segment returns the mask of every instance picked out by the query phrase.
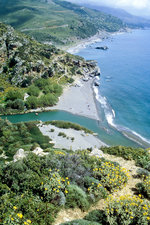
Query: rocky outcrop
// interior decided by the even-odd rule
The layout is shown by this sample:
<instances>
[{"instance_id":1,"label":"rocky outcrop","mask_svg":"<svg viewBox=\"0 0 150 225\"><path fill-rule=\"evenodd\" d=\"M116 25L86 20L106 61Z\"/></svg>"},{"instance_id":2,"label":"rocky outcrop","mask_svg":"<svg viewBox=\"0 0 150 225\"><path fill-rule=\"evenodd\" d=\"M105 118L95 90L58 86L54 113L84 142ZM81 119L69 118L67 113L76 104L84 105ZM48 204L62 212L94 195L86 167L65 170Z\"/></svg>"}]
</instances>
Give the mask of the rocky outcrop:
<instances>
[{"instance_id":1,"label":"rocky outcrop","mask_svg":"<svg viewBox=\"0 0 150 225\"><path fill-rule=\"evenodd\" d=\"M60 76L67 76L68 78L77 74L81 75L83 77L87 75L92 77L100 75L100 70L98 66L96 61L87 61L82 58L78 56L75 56L60 50L55 47L51 45L47 45L39 43L33 39L26 36L16 31L11 27L0 23L0 76L6 77L8 81L17 86L27 87L36 79L41 77L46 78L54 76L56 74Z\"/></svg>"},{"instance_id":2,"label":"rocky outcrop","mask_svg":"<svg viewBox=\"0 0 150 225\"><path fill-rule=\"evenodd\" d=\"M103 158L104 157L104 153L100 150L96 148L95 149L94 148L90 154L90 156L97 156L95 157Z\"/></svg>"},{"instance_id":3,"label":"rocky outcrop","mask_svg":"<svg viewBox=\"0 0 150 225\"><path fill-rule=\"evenodd\" d=\"M42 157L43 156L48 155L50 153L45 153L42 148L38 147L34 149L33 152L35 154Z\"/></svg>"},{"instance_id":4,"label":"rocky outcrop","mask_svg":"<svg viewBox=\"0 0 150 225\"><path fill-rule=\"evenodd\" d=\"M106 46L100 46L102 47L97 47L94 49L104 50L108 50L108 47Z\"/></svg>"},{"instance_id":5,"label":"rocky outcrop","mask_svg":"<svg viewBox=\"0 0 150 225\"><path fill-rule=\"evenodd\" d=\"M26 154L24 150L23 149L19 149L16 153L13 158L14 162L15 162L22 159L26 157Z\"/></svg>"}]
</instances>

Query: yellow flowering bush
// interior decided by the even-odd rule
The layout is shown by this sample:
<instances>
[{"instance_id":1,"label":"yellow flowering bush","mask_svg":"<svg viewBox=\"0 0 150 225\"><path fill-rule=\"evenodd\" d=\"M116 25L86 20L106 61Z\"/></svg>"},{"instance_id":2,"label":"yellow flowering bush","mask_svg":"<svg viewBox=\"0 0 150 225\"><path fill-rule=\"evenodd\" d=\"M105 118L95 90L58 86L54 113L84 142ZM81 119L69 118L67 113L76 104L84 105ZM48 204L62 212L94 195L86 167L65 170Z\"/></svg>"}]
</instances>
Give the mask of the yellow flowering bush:
<instances>
[{"instance_id":1,"label":"yellow flowering bush","mask_svg":"<svg viewBox=\"0 0 150 225\"><path fill-rule=\"evenodd\" d=\"M41 188L43 192L43 196L45 200L46 200L50 201L55 200L57 204L58 202L56 201L60 201L61 197L67 194L68 194L68 185L70 185L70 182L68 177L62 178L58 172L60 171L56 169L53 172L50 168L49 171L49 176L44 179L42 183L41 181Z\"/></svg>"},{"instance_id":2,"label":"yellow flowering bush","mask_svg":"<svg viewBox=\"0 0 150 225\"><path fill-rule=\"evenodd\" d=\"M20 212L17 206L12 206L14 207L10 207L9 211L9 215L4 219L6 220L3 220L3 224L16 225L23 225L21 224L29 225L33 222L29 219L24 218L24 214L23 216L22 212Z\"/></svg>"},{"instance_id":3,"label":"yellow flowering bush","mask_svg":"<svg viewBox=\"0 0 150 225\"><path fill-rule=\"evenodd\" d=\"M126 225L133 224L146 225L150 224L150 202L146 200L144 200L137 196L133 196L127 195L126 196L122 196L117 198L114 198L110 196L108 198L106 201L106 206L105 211L107 218L108 221L110 225Z\"/></svg>"},{"instance_id":4,"label":"yellow flowering bush","mask_svg":"<svg viewBox=\"0 0 150 225\"><path fill-rule=\"evenodd\" d=\"M126 169L122 168L118 165L113 164L115 163L109 162L103 162L100 166L93 169L93 173L95 178L99 180L104 187L109 191L113 191L114 189L118 189L124 185L126 184L128 176Z\"/></svg>"},{"instance_id":5,"label":"yellow flowering bush","mask_svg":"<svg viewBox=\"0 0 150 225\"><path fill-rule=\"evenodd\" d=\"M138 183L136 186L140 194L141 194L145 197L149 199L150 199L150 176L145 177L143 178L143 182L142 183Z\"/></svg>"}]
</instances>

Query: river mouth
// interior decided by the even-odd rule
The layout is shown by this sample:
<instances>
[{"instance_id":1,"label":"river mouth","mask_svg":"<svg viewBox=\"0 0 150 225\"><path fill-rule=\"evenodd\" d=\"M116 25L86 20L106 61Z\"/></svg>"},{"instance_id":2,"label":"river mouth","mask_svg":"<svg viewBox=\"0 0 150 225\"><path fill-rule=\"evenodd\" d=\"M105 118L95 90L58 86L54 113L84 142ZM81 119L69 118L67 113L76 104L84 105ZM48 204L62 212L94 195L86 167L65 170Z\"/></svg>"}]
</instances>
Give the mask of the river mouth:
<instances>
[{"instance_id":1,"label":"river mouth","mask_svg":"<svg viewBox=\"0 0 150 225\"><path fill-rule=\"evenodd\" d=\"M44 121L42 122L56 120L68 121L74 123L76 123L89 129L98 134L98 138L103 142L110 146L120 145L134 147L143 147L145 148L149 146L141 146L137 143L131 140L130 140L121 134L121 133L114 129L110 127L108 127L102 123L92 119L90 119L86 117L81 116L72 114L68 112L59 110L54 110L56 111L41 112L37 114L37 113L18 114L14 115L1 116L2 120L7 118L10 122L15 123L21 122L38 121Z\"/></svg>"}]
</instances>

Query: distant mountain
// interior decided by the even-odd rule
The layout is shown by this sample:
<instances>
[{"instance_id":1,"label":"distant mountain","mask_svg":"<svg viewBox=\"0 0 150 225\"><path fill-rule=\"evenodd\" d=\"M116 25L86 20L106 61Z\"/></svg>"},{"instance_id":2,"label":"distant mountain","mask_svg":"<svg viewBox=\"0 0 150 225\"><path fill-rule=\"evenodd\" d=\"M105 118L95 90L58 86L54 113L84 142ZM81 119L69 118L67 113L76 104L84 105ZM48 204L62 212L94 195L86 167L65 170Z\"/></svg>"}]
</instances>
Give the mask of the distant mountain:
<instances>
[{"instance_id":1,"label":"distant mountain","mask_svg":"<svg viewBox=\"0 0 150 225\"><path fill-rule=\"evenodd\" d=\"M113 16L104 14L104 13L91 9L86 8L66 1L58 0L13 0L13 5L11 0L0 0L0 21L6 24L9 24L15 28L29 35L39 41L44 42L49 42L58 46L67 45L72 43L79 39L87 38L96 34L100 30L104 30L108 32L112 32L117 31L124 27L123 22L119 19Z\"/></svg>"},{"instance_id":2,"label":"distant mountain","mask_svg":"<svg viewBox=\"0 0 150 225\"><path fill-rule=\"evenodd\" d=\"M89 4L84 4L84 7L89 7L87 8L95 9L97 10L105 13L108 14L115 16L119 18L125 23L129 26L132 27L150 27L150 20L149 20L145 18L139 17L131 14L122 9L117 8L113 8L104 6L100 6Z\"/></svg>"}]
</instances>

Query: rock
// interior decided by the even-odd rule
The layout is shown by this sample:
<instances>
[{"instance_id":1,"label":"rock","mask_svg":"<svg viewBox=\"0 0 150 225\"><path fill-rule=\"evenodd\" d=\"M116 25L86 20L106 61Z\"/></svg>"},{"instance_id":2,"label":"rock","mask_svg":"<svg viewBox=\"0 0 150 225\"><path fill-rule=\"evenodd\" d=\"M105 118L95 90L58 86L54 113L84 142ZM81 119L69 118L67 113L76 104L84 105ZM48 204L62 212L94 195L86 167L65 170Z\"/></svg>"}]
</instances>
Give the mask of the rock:
<instances>
[{"instance_id":1,"label":"rock","mask_svg":"<svg viewBox=\"0 0 150 225\"><path fill-rule=\"evenodd\" d=\"M97 81L95 81L94 84L96 86L100 86L99 82Z\"/></svg>"},{"instance_id":2,"label":"rock","mask_svg":"<svg viewBox=\"0 0 150 225\"><path fill-rule=\"evenodd\" d=\"M22 159L26 157L26 155L23 149L19 149L16 153L13 158L14 159L14 163L15 162Z\"/></svg>"},{"instance_id":3,"label":"rock","mask_svg":"<svg viewBox=\"0 0 150 225\"><path fill-rule=\"evenodd\" d=\"M29 96L26 92L24 95L24 101L26 101Z\"/></svg>"},{"instance_id":4,"label":"rock","mask_svg":"<svg viewBox=\"0 0 150 225\"><path fill-rule=\"evenodd\" d=\"M100 150L96 148L95 149L94 148L90 154L91 156L95 156L101 158L105 157L104 156L104 153Z\"/></svg>"},{"instance_id":5,"label":"rock","mask_svg":"<svg viewBox=\"0 0 150 225\"><path fill-rule=\"evenodd\" d=\"M35 154L39 156L44 156L49 154L50 153L46 153L43 151L44 150L39 147L38 147L34 149L33 152Z\"/></svg>"},{"instance_id":6,"label":"rock","mask_svg":"<svg viewBox=\"0 0 150 225\"><path fill-rule=\"evenodd\" d=\"M88 77L84 77L82 80L86 82L90 79Z\"/></svg>"},{"instance_id":7,"label":"rock","mask_svg":"<svg viewBox=\"0 0 150 225\"><path fill-rule=\"evenodd\" d=\"M108 50L108 47L107 46L103 46L101 47L97 47L94 49L104 50Z\"/></svg>"}]
</instances>

